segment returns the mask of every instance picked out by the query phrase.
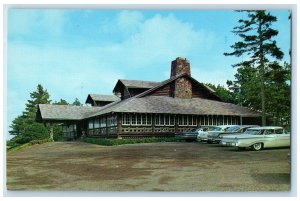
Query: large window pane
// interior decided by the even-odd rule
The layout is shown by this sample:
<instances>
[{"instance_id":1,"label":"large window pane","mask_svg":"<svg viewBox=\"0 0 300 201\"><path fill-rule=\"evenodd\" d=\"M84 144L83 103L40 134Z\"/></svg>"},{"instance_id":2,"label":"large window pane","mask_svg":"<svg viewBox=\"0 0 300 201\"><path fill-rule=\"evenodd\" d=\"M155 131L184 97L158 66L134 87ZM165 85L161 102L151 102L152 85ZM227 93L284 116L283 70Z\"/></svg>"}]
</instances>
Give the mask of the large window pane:
<instances>
[{"instance_id":1,"label":"large window pane","mask_svg":"<svg viewBox=\"0 0 300 201\"><path fill-rule=\"evenodd\" d=\"M91 129L93 129L93 120L91 120L93 119L89 120L88 128Z\"/></svg>"}]
</instances>

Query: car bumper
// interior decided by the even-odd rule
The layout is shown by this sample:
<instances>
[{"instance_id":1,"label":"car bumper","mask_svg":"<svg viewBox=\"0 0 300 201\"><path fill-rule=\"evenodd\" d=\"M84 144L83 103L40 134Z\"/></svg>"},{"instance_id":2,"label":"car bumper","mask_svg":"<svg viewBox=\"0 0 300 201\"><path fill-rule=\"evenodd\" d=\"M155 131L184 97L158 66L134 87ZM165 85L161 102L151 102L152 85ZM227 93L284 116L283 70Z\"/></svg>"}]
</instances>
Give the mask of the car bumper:
<instances>
[{"instance_id":1,"label":"car bumper","mask_svg":"<svg viewBox=\"0 0 300 201\"><path fill-rule=\"evenodd\" d=\"M231 146L235 147L239 145L235 142L228 142L220 141L219 145L220 144L224 146Z\"/></svg>"}]
</instances>

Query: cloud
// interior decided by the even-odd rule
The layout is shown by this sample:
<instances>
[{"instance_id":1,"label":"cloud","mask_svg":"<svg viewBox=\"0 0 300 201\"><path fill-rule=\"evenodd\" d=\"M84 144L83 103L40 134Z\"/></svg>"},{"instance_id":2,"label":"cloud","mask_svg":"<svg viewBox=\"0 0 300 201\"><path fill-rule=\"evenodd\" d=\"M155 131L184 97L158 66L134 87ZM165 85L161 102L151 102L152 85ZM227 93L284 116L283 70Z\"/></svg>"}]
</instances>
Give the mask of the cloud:
<instances>
[{"instance_id":1,"label":"cloud","mask_svg":"<svg viewBox=\"0 0 300 201\"><path fill-rule=\"evenodd\" d=\"M142 13L138 11L122 11L117 15L116 20L116 24L120 31L121 31L127 35L131 34L137 31L142 24L142 22L144 19L144 17Z\"/></svg>"},{"instance_id":2,"label":"cloud","mask_svg":"<svg viewBox=\"0 0 300 201\"><path fill-rule=\"evenodd\" d=\"M180 21L173 15L171 14L164 17L160 15L156 15L152 17L142 21L142 17L136 17L132 20L135 21L139 24L135 26L137 31L132 34L119 43L112 44L105 48L105 53L109 55L119 55L124 68L128 63L128 68L148 68L150 65L153 69L158 67L153 65L160 63L159 61L167 61L169 62L179 56L188 57L189 55L200 54L211 49L214 43L214 34L204 30L195 30L192 24ZM125 22L121 25L117 23L117 26L121 29ZM131 16L127 10L125 17ZM135 13L131 15L139 15ZM128 19L123 21L128 22Z\"/></svg>"},{"instance_id":3,"label":"cloud","mask_svg":"<svg viewBox=\"0 0 300 201\"><path fill-rule=\"evenodd\" d=\"M9 9L8 14L8 35L18 37L18 38L23 37L37 38L44 37L55 37L59 36L63 33L64 25L67 20L65 13L61 10L42 10L20 9Z\"/></svg>"}]
</instances>

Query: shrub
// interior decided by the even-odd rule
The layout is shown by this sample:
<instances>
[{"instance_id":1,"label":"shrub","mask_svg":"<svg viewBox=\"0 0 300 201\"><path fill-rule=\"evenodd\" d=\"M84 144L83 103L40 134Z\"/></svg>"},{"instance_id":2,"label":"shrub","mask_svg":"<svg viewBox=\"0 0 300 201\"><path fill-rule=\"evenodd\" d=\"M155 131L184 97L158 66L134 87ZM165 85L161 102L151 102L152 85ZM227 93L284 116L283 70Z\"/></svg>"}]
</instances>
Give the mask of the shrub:
<instances>
[{"instance_id":1,"label":"shrub","mask_svg":"<svg viewBox=\"0 0 300 201\"><path fill-rule=\"evenodd\" d=\"M176 141L175 138L151 138L133 139L110 139L96 138L92 138L86 137L85 139L84 137L84 142L101 145L108 146L112 146L126 144L146 143L164 142L174 142Z\"/></svg>"}]
</instances>

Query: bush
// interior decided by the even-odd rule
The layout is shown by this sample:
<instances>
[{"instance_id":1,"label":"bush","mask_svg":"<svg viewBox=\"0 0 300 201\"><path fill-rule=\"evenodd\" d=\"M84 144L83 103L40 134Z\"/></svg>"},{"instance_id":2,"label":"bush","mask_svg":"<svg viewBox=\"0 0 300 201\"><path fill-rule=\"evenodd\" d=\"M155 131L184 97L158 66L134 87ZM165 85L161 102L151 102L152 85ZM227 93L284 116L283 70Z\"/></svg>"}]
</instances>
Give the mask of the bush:
<instances>
[{"instance_id":1,"label":"bush","mask_svg":"<svg viewBox=\"0 0 300 201\"><path fill-rule=\"evenodd\" d=\"M90 138L86 137L85 139L84 137L84 142L101 145L108 146L112 146L126 144L146 143L164 142L174 142L176 141L175 138L152 138L134 139L112 139L94 138Z\"/></svg>"}]
</instances>

